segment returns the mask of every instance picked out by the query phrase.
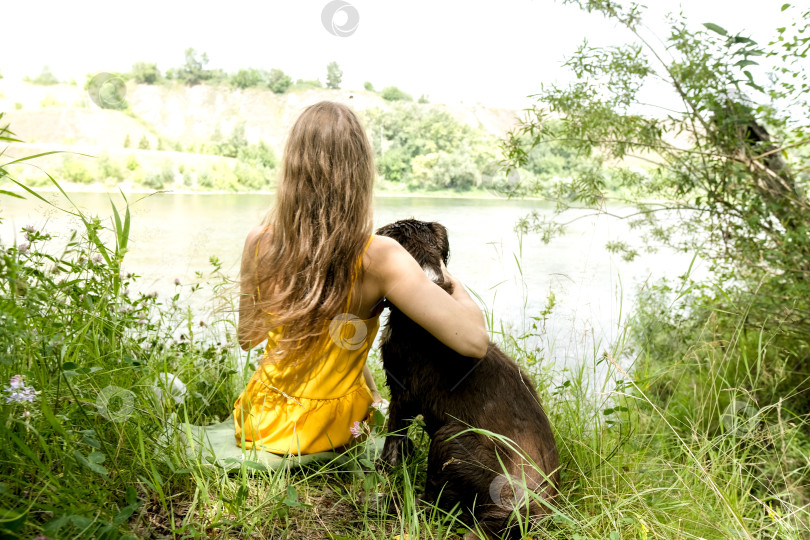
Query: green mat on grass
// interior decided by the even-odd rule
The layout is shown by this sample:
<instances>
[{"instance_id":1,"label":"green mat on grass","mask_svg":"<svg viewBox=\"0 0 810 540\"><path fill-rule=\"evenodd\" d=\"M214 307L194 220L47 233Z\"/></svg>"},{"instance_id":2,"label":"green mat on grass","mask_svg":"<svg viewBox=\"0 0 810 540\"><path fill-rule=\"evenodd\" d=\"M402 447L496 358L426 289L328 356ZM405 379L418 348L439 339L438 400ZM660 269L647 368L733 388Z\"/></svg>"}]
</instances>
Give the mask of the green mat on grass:
<instances>
[{"instance_id":1,"label":"green mat on grass","mask_svg":"<svg viewBox=\"0 0 810 540\"><path fill-rule=\"evenodd\" d=\"M244 462L250 468L264 470L275 470L283 467L300 466L316 462L330 462L340 465L353 460L358 453L372 462L380 455L385 437L368 438L360 448L354 448L347 452L325 452L303 455L288 455L284 456L260 450L245 450L236 444L234 434L234 420L232 415L221 423L205 426L200 426L176 421L176 416L168 421L169 431L175 431L181 444L183 444L189 457L198 459L200 463L228 470L239 469Z\"/></svg>"}]
</instances>

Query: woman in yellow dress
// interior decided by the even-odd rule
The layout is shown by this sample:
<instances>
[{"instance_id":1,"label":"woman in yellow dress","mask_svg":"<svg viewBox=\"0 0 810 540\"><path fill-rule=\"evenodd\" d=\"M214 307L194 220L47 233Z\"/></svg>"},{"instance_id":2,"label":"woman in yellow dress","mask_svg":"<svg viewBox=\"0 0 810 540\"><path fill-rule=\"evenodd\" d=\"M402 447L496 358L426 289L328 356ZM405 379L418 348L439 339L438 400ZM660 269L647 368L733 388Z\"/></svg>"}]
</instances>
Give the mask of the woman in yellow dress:
<instances>
[{"instance_id":1,"label":"woman in yellow dress","mask_svg":"<svg viewBox=\"0 0 810 540\"><path fill-rule=\"evenodd\" d=\"M263 360L234 405L236 443L246 449L254 447L278 454L306 454L338 449L351 440L350 426L366 418L371 404L380 398L365 362L377 331L384 298L448 346L465 356L480 358L487 352L488 337L482 312L458 281L443 270L454 285L451 296L429 279L409 253L392 239L372 235L372 201L375 170L372 150L364 129L354 112L346 105L325 101L307 107L294 124L286 143L275 205L262 224L248 233L242 257L238 331L240 345L245 351L267 339Z\"/></svg>"}]
</instances>

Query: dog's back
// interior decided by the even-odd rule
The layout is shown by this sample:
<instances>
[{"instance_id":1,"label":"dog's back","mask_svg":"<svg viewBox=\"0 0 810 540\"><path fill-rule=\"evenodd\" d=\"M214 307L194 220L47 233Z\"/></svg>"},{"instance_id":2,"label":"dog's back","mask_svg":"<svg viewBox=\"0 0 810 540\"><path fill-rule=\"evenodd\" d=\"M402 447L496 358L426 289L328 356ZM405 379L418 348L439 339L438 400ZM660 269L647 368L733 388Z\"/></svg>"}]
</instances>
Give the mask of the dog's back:
<instances>
[{"instance_id":1,"label":"dog's back","mask_svg":"<svg viewBox=\"0 0 810 540\"><path fill-rule=\"evenodd\" d=\"M524 486L546 501L554 496L559 479L557 449L551 429L530 377L495 345L491 344L486 355L480 359L465 357L453 351L392 306L383 335L381 353L391 392L391 421L397 423L422 413L431 441L425 498L437 500L447 509L458 503L465 509L471 510L475 517L487 530L498 533L507 529L507 523L517 509L523 514L527 503L533 516L543 514L548 509L532 495L523 492ZM440 224L406 220L380 229L378 233L397 239L445 291L450 285L443 282L439 260L446 261L449 254L446 231Z\"/></svg>"}]
</instances>

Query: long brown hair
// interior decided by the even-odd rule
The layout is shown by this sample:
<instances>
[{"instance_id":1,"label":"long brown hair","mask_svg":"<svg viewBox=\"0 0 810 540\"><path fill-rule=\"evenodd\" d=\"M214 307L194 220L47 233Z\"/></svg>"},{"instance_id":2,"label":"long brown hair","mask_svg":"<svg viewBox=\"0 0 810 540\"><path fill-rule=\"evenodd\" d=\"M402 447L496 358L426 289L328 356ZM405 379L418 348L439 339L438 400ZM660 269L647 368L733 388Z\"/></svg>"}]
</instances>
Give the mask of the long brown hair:
<instances>
[{"instance_id":1,"label":"long brown hair","mask_svg":"<svg viewBox=\"0 0 810 540\"><path fill-rule=\"evenodd\" d=\"M292 127L285 147L275 206L265 220L265 229L254 249L257 253L256 282L258 287L257 312L270 318L254 322L270 329L283 327L283 336L266 361L295 363L313 353L328 333L325 323L345 311L357 263L372 231L372 198L375 172L372 149L363 126L349 106L324 100L306 108Z\"/></svg>"}]
</instances>

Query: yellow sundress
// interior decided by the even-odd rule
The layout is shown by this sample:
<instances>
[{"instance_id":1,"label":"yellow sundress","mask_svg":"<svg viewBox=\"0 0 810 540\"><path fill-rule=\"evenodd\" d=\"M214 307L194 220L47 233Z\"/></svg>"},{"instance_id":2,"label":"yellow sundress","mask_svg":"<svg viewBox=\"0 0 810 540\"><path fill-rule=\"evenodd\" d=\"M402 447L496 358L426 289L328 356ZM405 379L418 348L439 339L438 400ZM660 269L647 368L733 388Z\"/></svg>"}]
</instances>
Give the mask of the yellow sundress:
<instances>
[{"instance_id":1,"label":"yellow sundress","mask_svg":"<svg viewBox=\"0 0 810 540\"><path fill-rule=\"evenodd\" d=\"M367 356L379 328L379 315L363 320L349 315L326 321L328 337L319 354L308 360L289 367L268 363L259 367L234 405L235 440L237 444L245 449L257 448L278 454L308 454L338 449L353 439L350 429L355 422L367 418L373 395L364 381L363 372ZM277 344L281 331L270 331L265 355ZM363 263L361 254L356 269ZM351 300L351 293L347 302L347 310Z\"/></svg>"}]
</instances>

